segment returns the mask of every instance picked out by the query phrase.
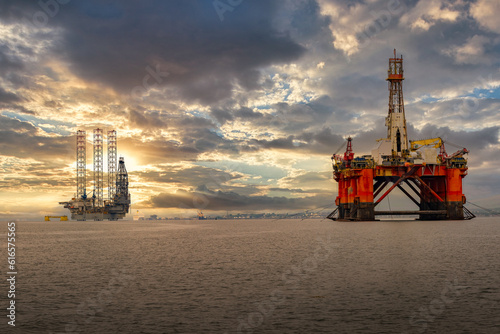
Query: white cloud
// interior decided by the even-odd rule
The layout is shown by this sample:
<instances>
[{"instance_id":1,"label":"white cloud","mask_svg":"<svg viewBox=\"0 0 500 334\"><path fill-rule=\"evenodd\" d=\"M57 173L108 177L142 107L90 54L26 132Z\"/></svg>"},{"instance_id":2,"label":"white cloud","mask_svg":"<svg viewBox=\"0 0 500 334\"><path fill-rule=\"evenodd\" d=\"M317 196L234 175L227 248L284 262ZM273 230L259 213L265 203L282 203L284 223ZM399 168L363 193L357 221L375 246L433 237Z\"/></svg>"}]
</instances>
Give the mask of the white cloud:
<instances>
[{"instance_id":1,"label":"white cloud","mask_svg":"<svg viewBox=\"0 0 500 334\"><path fill-rule=\"evenodd\" d=\"M463 5L460 1L453 4L448 3L437 0L420 0L413 9L404 15L401 19L400 24L404 26L410 26L412 30L419 30L426 31L439 21L455 22L460 16L460 9Z\"/></svg>"},{"instance_id":2,"label":"white cloud","mask_svg":"<svg viewBox=\"0 0 500 334\"><path fill-rule=\"evenodd\" d=\"M336 49L343 51L346 56L350 56L358 52L364 43L370 40L383 31L406 10L406 5L401 0L379 1L370 1L366 4L346 4L344 1L339 4L323 0L319 0L320 9L322 15L330 17L331 22L329 28L334 39L333 44Z\"/></svg>"},{"instance_id":3,"label":"white cloud","mask_svg":"<svg viewBox=\"0 0 500 334\"><path fill-rule=\"evenodd\" d=\"M489 63L491 59L484 57L485 50L484 46L491 41L486 36L475 35L468 39L463 45L459 46L454 46L448 49L443 51L443 53L450 56L454 58L455 62L459 64L470 64Z\"/></svg>"},{"instance_id":4,"label":"white cloud","mask_svg":"<svg viewBox=\"0 0 500 334\"><path fill-rule=\"evenodd\" d=\"M500 10L500 2L497 0L479 0L475 3L471 4L470 11L471 14L481 26L496 33L500 33L500 22L498 14Z\"/></svg>"}]
</instances>

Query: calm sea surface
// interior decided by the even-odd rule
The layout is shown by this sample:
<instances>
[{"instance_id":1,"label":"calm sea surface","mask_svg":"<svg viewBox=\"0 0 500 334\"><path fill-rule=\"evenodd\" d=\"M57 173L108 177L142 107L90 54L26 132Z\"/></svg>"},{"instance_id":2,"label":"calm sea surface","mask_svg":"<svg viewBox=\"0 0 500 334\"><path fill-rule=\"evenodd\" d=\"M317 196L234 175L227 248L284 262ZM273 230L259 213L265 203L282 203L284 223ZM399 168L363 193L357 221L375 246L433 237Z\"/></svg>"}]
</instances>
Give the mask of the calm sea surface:
<instances>
[{"instance_id":1,"label":"calm sea surface","mask_svg":"<svg viewBox=\"0 0 500 334\"><path fill-rule=\"evenodd\" d=\"M6 242L7 223L3 221L0 238L2 282L0 286L1 316L0 333L324 333L500 333L500 218L477 218L471 221L392 221L348 223L325 220L225 220L211 221L17 222L17 234L16 329L7 325L7 265Z\"/></svg>"}]
</instances>

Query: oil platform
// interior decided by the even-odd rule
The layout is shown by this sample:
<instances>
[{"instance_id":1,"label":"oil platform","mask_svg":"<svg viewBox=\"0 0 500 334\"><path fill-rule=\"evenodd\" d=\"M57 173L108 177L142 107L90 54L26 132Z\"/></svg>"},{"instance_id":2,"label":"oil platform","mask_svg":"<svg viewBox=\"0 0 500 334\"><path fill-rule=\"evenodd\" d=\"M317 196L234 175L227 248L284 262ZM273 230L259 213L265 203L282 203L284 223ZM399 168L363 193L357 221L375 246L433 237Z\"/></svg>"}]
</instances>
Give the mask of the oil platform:
<instances>
[{"instance_id":1,"label":"oil platform","mask_svg":"<svg viewBox=\"0 0 500 334\"><path fill-rule=\"evenodd\" d=\"M71 219L79 221L93 220L98 221L106 219L113 221L123 218L129 212L130 202L130 195L128 189L128 174L125 165L124 158L120 157L117 165L117 138L115 129L108 131L107 143L108 155L108 169L107 178L108 184L107 201L103 197L103 185L104 181L103 170L103 130L98 128L93 130L93 187L92 196L87 196L86 185L87 185L86 178L87 174L86 163L86 144L87 138L86 131L78 130L76 138L76 179L77 189L76 196L69 201L59 203L70 210L71 214Z\"/></svg>"},{"instance_id":2,"label":"oil platform","mask_svg":"<svg viewBox=\"0 0 500 334\"><path fill-rule=\"evenodd\" d=\"M402 84L404 79L403 72L403 57L398 58L394 49L394 57L389 59L388 80L389 96L389 108L385 123L387 127L387 138L379 139L377 147L368 155L354 157L351 137L347 138L347 146L344 155L333 154L333 178L338 182L338 195L335 201L337 208L326 217L334 220L353 221L373 221L378 215L418 215L420 220L456 220L471 219L475 217L464 205L466 201L462 188L462 180L467 174L467 160L463 157L469 151L464 148L448 156L442 138L434 138L422 140L408 141L404 105ZM397 187L417 206L417 210L384 211L376 210L378 205Z\"/></svg>"}]
</instances>

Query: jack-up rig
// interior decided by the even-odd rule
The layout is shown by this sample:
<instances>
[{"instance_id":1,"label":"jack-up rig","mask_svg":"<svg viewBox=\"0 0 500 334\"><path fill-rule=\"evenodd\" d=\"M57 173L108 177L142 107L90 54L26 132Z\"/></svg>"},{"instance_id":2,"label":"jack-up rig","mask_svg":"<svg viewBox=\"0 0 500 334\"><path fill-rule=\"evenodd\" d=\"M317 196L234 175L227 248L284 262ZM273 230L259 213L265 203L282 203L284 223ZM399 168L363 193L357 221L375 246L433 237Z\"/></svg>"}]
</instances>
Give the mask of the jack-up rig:
<instances>
[{"instance_id":1,"label":"jack-up rig","mask_svg":"<svg viewBox=\"0 0 500 334\"><path fill-rule=\"evenodd\" d=\"M462 190L462 180L467 174L467 161L463 156L469 152L464 148L450 155L446 153L444 142L441 138L410 141L408 145L402 86L403 76L403 57L398 58L394 49L394 58L390 58L387 78L389 90L389 110L386 118L387 138L379 139L378 147L372 150L372 154L354 158L352 147L352 137L347 138L347 147L343 156L335 154L332 157L334 178L338 183L338 194L336 201L337 208L326 217L334 220L355 221L373 221L377 215L418 215L420 220L456 220L471 219L475 217L464 205L466 200ZM419 209L411 211L377 211L376 207L397 186ZM390 183L389 189L385 190Z\"/></svg>"},{"instance_id":2,"label":"jack-up rig","mask_svg":"<svg viewBox=\"0 0 500 334\"><path fill-rule=\"evenodd\" d=\"M78 130L76 138L76 155L77 165L76 174L77 192L75 197L71 201L58 203L71 211L71 219L79 221L93 220L100 221L106 219L113 221L123 218L129 212L130 202L130 195L128 189L128 174L125 167L124 158L120 156L117 167L117 138L115 129L108 131L107 145L108 151L108 200L103 200L103 130L98 128L93 130L93 192L92 196L87 196L86 187L86 177L87 173L86 166L86 131Z\"/></svg>"}]
</instances>

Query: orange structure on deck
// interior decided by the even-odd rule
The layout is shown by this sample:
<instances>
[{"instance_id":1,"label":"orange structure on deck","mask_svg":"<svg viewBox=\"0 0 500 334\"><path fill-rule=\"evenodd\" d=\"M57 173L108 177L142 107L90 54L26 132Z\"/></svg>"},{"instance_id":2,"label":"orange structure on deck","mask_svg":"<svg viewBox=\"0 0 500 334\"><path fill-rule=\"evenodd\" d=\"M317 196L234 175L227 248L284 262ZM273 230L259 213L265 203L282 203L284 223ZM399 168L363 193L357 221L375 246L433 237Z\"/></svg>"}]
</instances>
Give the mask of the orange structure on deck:
<instances>
[{"instance_id":1,"label":"orange structure on deck","mask_svg":"<svg viewBox=\"0 0 500 334\"><path fill-rule=\"evenodd\" d=\"M462 180L467 174L467 160L462 156L469 152L465 148L448 156L441 138L411 141L409 147L407 136L402 85L403 77L403 57L398 58L394 49L394 58L389 58L389 67L387 80L389 84L389 111L385 121L388 128L387 138L379 139L377 148L373 150L371 155L365 155L355 158L352 149L352 138L347 138L347 148L344 156L335 154L332 157L334 172L334 178L338 183L338 195L336 199L337 208L327 217L336 220L347 220L366 221L375 220L376 215L404 215L417 214L421 220L455 220L470 219L475 216L464 207L465 199L462 188ZM404 210L386 211L376 210L378 205L396 187L416 204L417 210Z\"/></svg>"}]
</instances>

